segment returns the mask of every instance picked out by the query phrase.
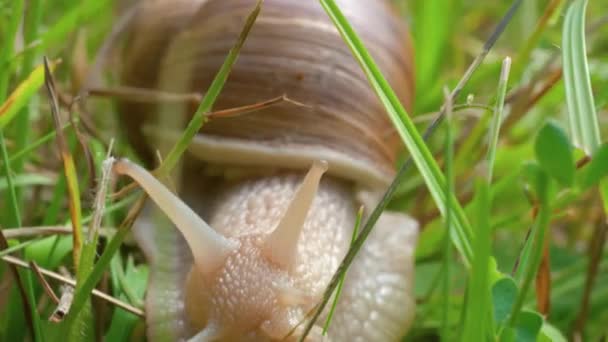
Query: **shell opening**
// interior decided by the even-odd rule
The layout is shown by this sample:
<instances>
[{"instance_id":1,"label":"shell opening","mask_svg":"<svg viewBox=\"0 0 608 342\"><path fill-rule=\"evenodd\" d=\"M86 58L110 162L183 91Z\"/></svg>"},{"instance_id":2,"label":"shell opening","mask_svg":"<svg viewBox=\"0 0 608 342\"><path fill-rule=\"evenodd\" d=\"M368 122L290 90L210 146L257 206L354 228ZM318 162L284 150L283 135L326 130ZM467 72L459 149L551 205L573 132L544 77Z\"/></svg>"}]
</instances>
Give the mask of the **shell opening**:
<instances>
[{"instance_id":1,"label":"shell opening","mask_svg":"<svg viewBox=\"0 0 608 342\"><path fill-rule=\"evenodd\" d=\"M133 163L126 159L121 159L114 164L114 170L117 174L129 176L136 181L167 216L183 235L192 252L195 263L200 272L207 274L212 272L224 264L226 257L238 247L238 242L228 239L215 231L188 206L147 171L138 165Z\"/></svg>"},{"instance_id":2,"label":"shell opening","mask_svg":"<svg viewBox=\"0 0 608 342\"><path fill-rule=\"evenodd\" d=\"M263 251L267 258L271 261L285 268L289 268L294 265L298 240L308 213L318 189L321 177L328 170L328 165L326 161L315 161L295 194L283 216L274 231L269 235L264 244Z\"/></svg>"}]
</instances>

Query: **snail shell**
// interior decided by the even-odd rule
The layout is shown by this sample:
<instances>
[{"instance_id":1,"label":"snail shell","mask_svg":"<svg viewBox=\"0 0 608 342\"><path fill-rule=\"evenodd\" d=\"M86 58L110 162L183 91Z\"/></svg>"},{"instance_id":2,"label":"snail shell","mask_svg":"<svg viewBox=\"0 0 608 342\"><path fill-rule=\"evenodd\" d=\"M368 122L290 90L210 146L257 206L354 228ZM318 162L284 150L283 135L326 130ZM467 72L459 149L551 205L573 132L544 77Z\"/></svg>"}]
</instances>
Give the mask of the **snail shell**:
<instances>
[{"instance_id":1,"label":"snail shell","mask_svg":"<svg viewBox=\"0 0 608 342\"><path fill-rule=\"evenodd\" d=\"M232 108L262 101L284 94L308 107L302 107L286 102L246 115L213 119L206 123L190 149L197 159L212 163L246 166L267 166L306 170L314 160L323 159L330 163L329 173L371 187L388 184L394 172L396 155L400 147L399 138L357 62L320 5L315 1L267 0L239 55L226 84L215 105L216 109ZM193 0L165 1L157 0L144 3L135 22L124 60L122 83L131 86L181 92L205 92L236 39L250 10L254 1L199 1ZM413 97L413 56L408 34L400 18L396 16L386 1L342 1L337 2L365 43L390 83L406 107L411 108ZM152 149L143 128L156 110L154 106L137 103L123 103L120 110L126 114L126 123L131 141L141 153L150 158Z\"/></svg>"}]
</instances>

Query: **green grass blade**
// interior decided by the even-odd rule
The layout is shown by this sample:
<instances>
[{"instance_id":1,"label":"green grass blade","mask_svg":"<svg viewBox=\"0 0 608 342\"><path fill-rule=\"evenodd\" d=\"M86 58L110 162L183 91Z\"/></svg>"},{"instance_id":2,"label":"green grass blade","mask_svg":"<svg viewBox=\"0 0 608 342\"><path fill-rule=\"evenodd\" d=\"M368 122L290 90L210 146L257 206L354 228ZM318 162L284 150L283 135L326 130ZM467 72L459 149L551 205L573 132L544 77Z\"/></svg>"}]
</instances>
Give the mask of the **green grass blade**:
<instances>
[{"instance_id":1,"label":"green grass blade","mask_svg":"<svg viewBox=\"0 0 608 342\"><path fill-rule=\"evenodd\" d=\"M539 199L539 210L529 237L524 248L521 259L516 279L519 284L520 289L516 300L508 320L508 326L514 329L519 315L523 306L526 296L535 277L542 258L546 235L550 221L551 215L551 207L549 197L551 184L551 180L548 175L536 165L537 172L536 181L537 194Z\"/></svg>"},{"instance_id":2,"label":"green grass blade","mask_svg":"<svg viewBox=\"0 0 608 342\"><path fill-rule=\"evenodd\" d=\"M450 236L451 237L453 209L450 201L446 200L445 203L447 210L445 217L445 233L443 251L443 273L442 296L443 304L441 337L443 341L450 341L450 323L449 319L450 313L450 297L451 275L450 265L452 256L452 248ZM446 192L447 196L446 199L454 195L454 145L452 109L452 104L450 95L446 87L445 92L446 121L445 140L445 156Z\"/></svg>"},{"instance_id":3,"label":"green grass blade","mask_svg":"<svg viewBox=\"0 0 608 342\"><path fill-rule=\"evenodd\" d=\"M443 13L454 11L458 1L450 0L427 0L415 3L414 14L414 26L413 31L416 56L416 94L431 94L431 89L435 84L440 71L441 63L444 59L444 52L450 43L450 35L454 32L452 25L454 16L443 16ZM444 18L438 22L437 18Z\"/></svg>"},{"instance_id":4,"label":"green grass blade","mask_svg":"<svg viewBox=\"0 0 608 342\"><path fill-rule=\"evenodd\" d=\"M336 26L366 75L373 89L385 107L390 118L411 155L423 178L437 206L443 215L446 215L445 198L445 179L432 155L407 113L390 86L381 73L367 50L336 4L333 0L320 0L322 5ZM452 237L454 244L462 256L466 264L470 264L472 253L470 242L472 235L472 230L462 208L453 195L450 199L454 210L454 228Z\"/></svg>"},{"instance_id":5,"label":"green grass blade","mask_svg":"<svg viewBox=\"0 0 608 342\"><path fill-rule=\"evenodd\" d=\"M42 10L42 0L29 0L28 6L24 20L23 27L24 42L26 46L30 45L37 39L39 25L41 20ZM36 95L34 95L33 100L26 103L17 118L15 128L17 133L16 140L16 150L24 149L29 139L31 113L33 112ZM35 66L35 58L38 50L34 48L25 49L21 69L22 77L32 72ZM12 166L17 174L23 172L24 160L19 160ZM17 202L22 205L21 191L17 191Z\"/></svg>"},{"instance_id":6,"label":"green grass blade","mask_svg":"<svg viewBox=\"0 0 608 342\"><path fill-rule=\"evenodd\" d=\"M10 19L8 23L3 23L2 28L0 44L0 100L4 102L8 86L10 75L10 70L9 66L11 58L13 57L13 52L15 39L24 8L24 0L14 0L12 2Z\"/></svg>"},{"instance_id":7,"label":"green grass blade","mask_svg":"<svg viewBox=\"0 0 608 342\"><path fill-rule=\"evenodd\" d=\"M582 149L589 155L594 154L601 142L599 128L589 74L589 69L586 56L585 31L585 18L586 0L576 0L570 5L565 18L563 27L562 44L563 69L565 89L569 120L573 143L578 147Z\"/></svg>"},{"instance_id":8,"label":"green grass blade","mask_svg":"<svg viewBox=\"0 0 608 342\"><path fill-rule=\"evenodd\" d=\"M491 240L490 210L491 204L490 187L487 181L485 180L478 180L476 188L476 198L475 205L477 216L475 236L473 240L473 248L474 256L467 289L467 302L464 306L464 325L462 333L462 341L483 341L488 333L488 328L493 326L492 319L489 313L493 311L490 298L491 294L490 267L492 241Z\"/></svg>"},{"instance_id":9,"label":"green grass blade","mask_svg":"<svg viewBox=\"0 0 608 342\"><path fill-rule=\"evenodd\" d=\"M14 153L10 156L10 160L11 164L16 163L18 160L23 159L36 149L44 145L56 137L57 131L53 130L48 133L35 141L31 142L26 146L22 149ZM68 123L63 126L60 130L64 130L71 125Z\"/></svg>"},{"instance_id":10,"label":"green grass blade","mask_svg":"<svg viewBox=\"0 0 608 342\"><path fill-rule=\"evenodd\" d=\"M328 316L323 328L323 335L326 335L334 313L337 304L341 293L345 277L347 272L344 272L341 277L336 290L336 294L328 315ZM361 207L357 214L355 223L351 239L350 245L352 246L356 239L361 223L363 215L364 209L365 208Z\"/></svg>"},{"instance_id":11,"label":"green grass blade","mask_svg":"<svg viewBox=\"0 0 608 342\"><path fill-rule=\"evenodd\" d=\"M21 217L20 210L18 205L16 193L16 189L13 178L14 178L13 173L10 167L7 148L6 147L4 135L3 131L0 127L0 151L2 159L3 171L5 175L6 182L8 190L8 194L7 198L10 209L9 215L5 224L6 225L11 228L20 227L21 225Z\"/></svg>"},{"instance_id":12,"label":"green grass blade","mask_svg":"<svg viewBox=\"0 0 608 342\"><path fill-rule=\"evenodd\" d=\"M499 82L494 114L491 125L489 137L489 144L486 161L487 161L487 173L486 175L488 184L492 182L492 178L497 146L498 146L499 131L503 116L504 102L506 94L509 75L511 64L511 59L507 56L503 61Z\"/></svg>"},{"instance_id":13,"label":"green grass blade","mask_svg":"<svg viewBox=\"0 0 608 342\"><path fill-rule=\"evenodd\" d=\"M30 100L37 92L44 82L44 69L42 65L32 71L26 80L23 81L12 93L0 107L0 129L4 128L28 103ZM54 69L55 63L50 63L51 70Z\"/></svg>"}]
</instances>

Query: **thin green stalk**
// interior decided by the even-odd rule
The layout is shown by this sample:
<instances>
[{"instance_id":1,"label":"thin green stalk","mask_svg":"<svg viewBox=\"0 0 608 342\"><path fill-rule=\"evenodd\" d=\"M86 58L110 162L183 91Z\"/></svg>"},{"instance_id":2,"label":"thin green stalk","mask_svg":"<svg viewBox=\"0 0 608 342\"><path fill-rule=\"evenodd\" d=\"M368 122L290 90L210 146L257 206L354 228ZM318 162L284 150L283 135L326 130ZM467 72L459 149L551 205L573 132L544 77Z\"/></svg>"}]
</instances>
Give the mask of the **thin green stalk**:
<instances>
[{"instance_id":1,"label":"thin green stalk","mask_svg":"<svg viewBox=\"0 0 608 342\"><path fill-rule=\"evenodd\" d=\"M446 200L445 204L447 211L445 218L445 233L443 249L443 269L442 296L443 304L441 336L443 341L450 341L450 324L449 320L450 306L450 288L451 280L450 263L452 258L451 231L453 212L450 201ZM454 138L453 129L452 106L451 98L448 89L444 89L446 116L445 149L445 155L446 199L454 195Z\"/></svg>"},{"instance_id":2,"label":"thin green stalk","mask_svg":"<svg viewBox=\"0 0 608 342\"><path fill-rule=\"evenodd\" d=\"M7 219L7 226L12 228L21 227L21 222L20 211L17 200L16 191L14 184L12 171L10 167L9 159L4 137L4 133L2 129L0 129L0 152L2 156L3 171L6 176L6 180L8 185L8 194L7 198L10 209L9 216Z\"/></svg>"},{"instance_id":3,"label":"thin green stalk","mask_svg":"<svg viewBox=\"0 0 608 342\"><path fill-rule=\"evenodd\" d=\"M494 114L491 126L489 138L489 144L486 161L487 161L487 172L486 174L488 185L490 185L492 181L493 169L498 142L500 126L502 121L505 97L506 95L509 75L511 64L511 59L507 56L503 61L498 87L496 104L495 107Z\"/></svg>"},{"instance_id":4,"label":"thin green stalk","mask_svg":"<svg viewBox=\"0 0 608 342\"><path fill-rule=\"evenodd\" d=\"M27 155L39 147L44 145L51 141L57 134L57 130L53 130L35 141L28 144L22 149L17 152L12 154L10 158L11 165L14 165L20 161L18 160L24 160ZM71 123L67 123L60 129L63 131L68 127L70 127ZM71 145L71 150L75 147Z\"/></svg>"},{"instance_id":5,"label":"thin green stalk","mask_svg":"<svg viewBox=\"0 0 608 342\"><path fill-rule=\"evenodd\" d=\"M542 258L545 238L549 225L551 214L551 206L549 202L548 195L550 185L550 181L547 176L543 174L540 178L539 192L539 210L531 234L530 239L529 258L522 257L522 262L520 267L524 268L520 289L516 300L508 320L508 326L514 328L527 294L536 274Z\"/></svg>"},{"instance_id":6,"label":"thin green stalk","mask_svg":"<svg viewBox=\"0 0 608 342\"><path fill-rule=\"evenodd\" d=\"M473 241L474 253L474 261L469 277L469 284L467 288L467 303L464 307L464 327L462 337L464 341L481 341L493 331L493 308L491 299L491 287L492 281L490 272L491 262L492 231L490 222L492 203L491 186L493 169L498 142L500 126L502 119L508 79L511 63L511 59L508 57L504 59L498 85L497 96L494 113L490 127L488 148L486 159L486 166L481 179L477 181L475 206L477 215L477 230Z\"/></svg>"},{"instance_id":7,"label":"thin green stalk","mask_svg":"<svg viewBox=\"0 0 608 342\"><path fill-rule=\"evenodd\" d=\"M0 251L0 257L1 257L12 254L23 249L29 245L39 240L40 239L32 239L30 240L24 241L5 249Z\"/></svg>"},{"instance_id":8,"label":"thin green stalk","mask_svg":"<svg viewBox=\"0 0 608 342\"><path fill-rule=\"evenodd\" d=\"M340 297L345 277L347 272L344 272L337 287L335 297L331 307L326 321L323 328L323 335L326 335L330 324L338 301ZM361 207L357 214L355 223L351 239L350 245L352 246L357 237L360 226L362 220L363 212L364 207Z\"/></svg>"}]
</instances>

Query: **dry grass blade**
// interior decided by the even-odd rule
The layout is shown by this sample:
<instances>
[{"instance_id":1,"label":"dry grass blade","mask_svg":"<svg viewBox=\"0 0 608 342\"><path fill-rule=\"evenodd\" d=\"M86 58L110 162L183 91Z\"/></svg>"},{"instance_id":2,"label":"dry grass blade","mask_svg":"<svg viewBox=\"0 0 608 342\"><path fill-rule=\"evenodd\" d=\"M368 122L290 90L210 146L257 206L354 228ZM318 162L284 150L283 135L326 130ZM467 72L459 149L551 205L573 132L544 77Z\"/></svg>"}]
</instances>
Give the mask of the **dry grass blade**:
<instances>
[{"instance_id":1,"label":"dry grass blade","mask_svg":"<svg viewBox=\"0 0 608 342\"><path fill-rule=\"evenodd\" d=\"M151 103L171 103L175 102L179 103L184 102L197 106L201 101L203 97L201 93L175 93L151 89L126 86L115 86L111 88L92 88L87 91L90 96L107 97L118 99L127 100L132 102Z\"/></svg>"},{"instance_id":2,"label":"dry grass blade","mask_svg":"<svg viewBox=\"0 0 608 342\"><path fill-rule=\"evenodd\" d=\"M107 301L112 304L136 315L142 317L144 316L144 312L139 308L133 306L98 290L94 289L92 292L93 295ZM53 279L59 281L72 287L76 286L76 281L67 277L61 275L57 273L41 268L39 268L40 273L43 275ZM10 264L29 269L30 265L26 262L12 256L3 256L1 259Z\"/></svg>"},{"instance_id":3,"label":"dry grass blade","mask_svg":"<svg viewBox=\"0 0 608 342\"><path fill-rule=\"evenodd\" d=\"M548 315L550 310L551 302L550 298L551 288L551 275L550 262L549 245L549 241L547 238L544 245L543 256L536 277L536 292L537 308L540 313L544 315Z\"/></svg>"},{"instance_id":4,"label":"dry grass blade","mask_svg":"<svg viewBox=\"0 0 608 342\"><path fill-rule=\"evenodd\" d=\"M41 272L39 267L38 266L34 261L30 261L29 264L30 269L33 271L42 286L43 289L49 298L50 298L57 304L59 304L60 300L56 295L52 288L48 283Z\"/></svg>"},{"instance_id":5,"label":"dry grass blade","mask_svg":"<svg viewBox=\"0 0 608 342\"><path fill-rule=\"evenodd\" d=\"M220 117L228 117L237 116L250 113L276 105L282 103L287 103L295 105L301 107L311 107L305 104L291 99L286 96L288 95L283 95L267 100L252 104L228 109L215 111L211 112L207 115L209 118Z\"/></svg>"},{"instance_id":6,"label":"dry grass blade","mask_svg":"<svg viewBox=\"0 0 608 342\"><path fill-rule=\"evenodd\" d=\"M60 298L56 308L50 316L49 321L56 323L63 321L63 319L68 313L72 303L73 297L73 288L66 286L62 286L62 294Z\"/></svg>"},{"instance_id":7,"label":"dry grass blade","mask_svg":"<svg viewBox=\"0 0 608 342\"><path fill-rule=\"evenodd\" d=\"M110 157L112 142L105 160L102 164L102 177L98 185L94 202L94 212L88 235L88 242L92 242L96 240L99 233L101 223L105 210L107 190L112 177L112 166L114 162L114 158Z\"/></svg>"},{"instance_id":8,"label":"dry grass blade","mask_svg":"<svg viewBox=\"0 0 608 342\"><path fill-rule=\"evenodd\" d=\"M4 231L4 234L7 239L12 239L26 237L38 236L61 235L68 235L72 233L72 228L64 226L40 226L36 227L24 227L16 228ZM110 236L115 229L106 227L100 229L100 235L105 236Z\"/></svg>"},{"instance_id":9,"label":"dry grass blade","mask_svg":"<svg viewBox=\"0 0 608 342\"><path fill-rule=\"evenodd\" d=\"M45 84L50 98L51 110L57 134L57 142L63 162L67 183L69 198L69 207L73 231L73 263L76 269L79 263L82 245L81 209L80 204L80 196L74 161L70 152L68 146L64 133L62 129L63 125L59 116L59 108L56 94L54 81L48 65L48 60L45 56L44 60L45 76Z\"/></svg>"},{"instance_id":10,"label":"dry grass blade","mask_svg":"<svg viewBox=\"0 0 608 342\"><path fill-rule=\"evenodd\" d=\"M74 105L78 104L78 100L70 105L68 110L69 112L69 121L74 131L76 137L79 143L84 154L85 159L88 172L89 176L90 188L94 188L94 184L96 177L95 168L93 158L91 153L89 147L87 136L82 133L79 127L79 122L81 121L75 119Z\"/></svg>"},{"instance_id":11,"label":"dry grass blade","mask_svg":"<svg viewBox=\"0 0 608 342\"><path fill-rule=\"evenodd\" d=\"M248 114L276 105L283 103L286 103L301 107L311 107L307 105L289 98L286 94L280 96L259 102L238 107L220 110L209 112L206 116L210 119L221 117L230 117ZM134 190L138 188L138 186L135 182L131 182L116 192L110 195L113 200L125 197ZM151 173L157 177L161 176L159 170L153 170ZM185 94L181 96L188 96ZM179 95L175 94L173 95L177 96Z\"/></svg>"}]
</instances>

